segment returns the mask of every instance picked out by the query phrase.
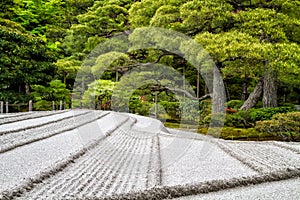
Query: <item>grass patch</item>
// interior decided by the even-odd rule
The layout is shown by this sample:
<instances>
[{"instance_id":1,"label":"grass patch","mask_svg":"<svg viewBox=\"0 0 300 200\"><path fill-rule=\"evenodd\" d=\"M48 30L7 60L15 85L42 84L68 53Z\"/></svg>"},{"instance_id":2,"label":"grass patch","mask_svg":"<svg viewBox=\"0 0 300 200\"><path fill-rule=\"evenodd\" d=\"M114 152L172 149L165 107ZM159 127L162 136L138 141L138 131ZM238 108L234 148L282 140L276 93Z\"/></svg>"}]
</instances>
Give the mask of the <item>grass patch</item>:
<instances>
[{"instance_id":1,"label":"grass patch","mask_svg":"<svg viewBox=\"0 0 300 200\"><path fill-rule=\"evenodd\" d=\"M223 127L221 131L221 135L220 136L218 131L217 133L216 131L217 135L214 135L214 129L219 130L216 128L210 128L212 129L209 134L216 137L219 137L226 140L256 140L254 141L261 140L278 140L280 139L276 137L276 138L272 135L265 133L261 133L256 130L257 129L251 128L246 128L248 129L243 128L225 127ZM203 127L202 130L200 128L199 132L201 133L205 133L206 135L207 131L203 132L204 131Z\"/></svg>"},{"instance_id":2,"label":"grass patch","mask_svg":"<svg viewBox=\"0 0 300 200\"><path fill-rule=\"evenodd\" d=\"M197 130L199 126L197 125L189 124L185 124L173 122L164 122L164 126L168 128L173 128L187 130Z\"/></svg>"},{"instance_id":3,"label":"grass patch","mask_svg":"<svg viewBox=\"0 0 300 200\"><path fill-rule=\"evenodd\" d=\"M180 126L180 124L178 123L168 122L164 122L164 126L168 128L179 128Z\"/></svg>"},{"instance_id":4,"label":"grass patch","mask_svg":"<svg viewBox=\"0 0 300 200\"><path fill-rule=\"evenodd\" d=\"M281 137L275 136L267 133L263 133L259 132L254 128L243 128L227 127L223 127L221 131L221 136L220 133L220 129L218 128L210 128L210 132L209 135L227 140L243 140L260 141L273 140L277 140L281 141L282 139ZM209 128L201 127L196 126L198 125L182 124L174 122L164 122L164 125L169 128L171 128L185 130L194 132L196 129L198 133L206 135Z\"/></svg>"}]
</instances>

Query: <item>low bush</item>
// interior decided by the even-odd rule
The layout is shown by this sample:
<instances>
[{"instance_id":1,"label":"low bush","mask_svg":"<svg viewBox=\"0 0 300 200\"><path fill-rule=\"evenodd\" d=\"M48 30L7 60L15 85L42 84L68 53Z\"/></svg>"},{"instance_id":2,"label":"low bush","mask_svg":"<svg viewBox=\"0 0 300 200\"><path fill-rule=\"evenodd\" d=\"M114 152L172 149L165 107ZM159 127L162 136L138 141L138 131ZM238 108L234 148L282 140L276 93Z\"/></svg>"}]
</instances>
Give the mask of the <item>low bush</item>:
<instances>
[{"instance_id":1,"label":"low bush","mask_svg":"<svg viewBox=\"0 0 300 200\"><path fill-rule=\"evenodd\" d=\"M290 112L295 111L295 108L291 107L276 107L272 108L260 108L256 109L254 108L246 111L242 110L238 111L238 112L226 115L226 116L225 126L231 127L244 128L250 128L255 126L257 121L270 120L275 114L282 113L286 113Z\"/></svg>"},{"instance_id":2,"label":"low bush","mask_svg":"<svg viewBox=\"0 0 300 200\"><path fill-rule=\"evenodd\" d=\"M34 102L33 107L34 110L43 111L52 110L52 103L48 101L44 100L39 100L41 101Z\"/></svg>"},{"instance_id":3,"label":"low bush","mask_svg":"<svg viewBox=\"0 0 300 200\"><path fill-rule=\"evenodd\" d=\"M287 140L291 141L295 141L300 139L300 112L291 112L289 113L283 113L274 115L271 120L258 121L256 124L255 129L260 132L264 133L268 133L277 136L279 136Z\"/></svg>"},{"instance_id":4,"label":"low bush","mask_svg":"<svg viewBox=\"0 0 300 200\"><path fill-rule=\"evenodd\" d=\"M243 105L244 101L240 100L230 100L232 101L228 101L226 104L227 107L230 108L237 110Z\"/></svg>"},{"instance_id":5,"label":"low bush","mask_svg":"<svg viewBox=\"0 0 300 200\"><path fill-rule=\"evenodd\" d=\"M203 121L204 128L205 127L222 127L224 126L225 118L226 118L225 114L221 113L218 113L214 114L210 114L205 117Z\"/></svg>"},{"instance_id":6,"label":"low bush","mask_svg":"<svg viewBox=\"0 0 300 200\"><path fill-rule=\"evenodd\" d=\"M228 127L245 128L249 128L254 126L254 122L251 118L251 113L252 112L248 111L241 110L237 112L232 114L227 114L226 117L225 123L224 125Z\"/></svg>"},{"instance_id":7,"label":"low bush","mask_svg":"<svg viewBox=\"0 0 300 200\"><path fill-rule=\"evenodd\" d=\"M250 109L250 115L252 120L255 121L269 120L276 114L281 113L285 113L295 111L295 108L291 107L275 107L271 108L264 108L254 109Z\"/></svg>"}]
</instances>

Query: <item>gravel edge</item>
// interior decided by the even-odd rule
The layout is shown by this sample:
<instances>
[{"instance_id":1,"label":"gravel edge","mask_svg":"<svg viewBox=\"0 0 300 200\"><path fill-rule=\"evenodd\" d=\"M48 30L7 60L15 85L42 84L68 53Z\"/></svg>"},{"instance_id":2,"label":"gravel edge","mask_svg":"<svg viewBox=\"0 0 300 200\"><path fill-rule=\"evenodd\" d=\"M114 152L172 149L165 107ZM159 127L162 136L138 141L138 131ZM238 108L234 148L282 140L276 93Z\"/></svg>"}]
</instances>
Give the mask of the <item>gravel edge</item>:
<instances>
[{"instance_id":1,"label":"gravel edge","mask_svg":"<svg viewBox=\"0 0 300 200\"><path fill-rule=\"evenodd\" d=\"M168 186L156 187L148 190L118 195L114 195L100 198L92 197L86 197L85 200L129 200L133 199L137 200L156 199L170 199L184 196L195 195L218 191L242 186L246 186L259 184L267 182L279 181L293 178L300 177L300 168L296 169L290 170L283 170L266 173L260 175L256 175L230 179L224 180L217 180L209 181L201 183L191 184L172 186Z\"/></svg>"}]
</instances>

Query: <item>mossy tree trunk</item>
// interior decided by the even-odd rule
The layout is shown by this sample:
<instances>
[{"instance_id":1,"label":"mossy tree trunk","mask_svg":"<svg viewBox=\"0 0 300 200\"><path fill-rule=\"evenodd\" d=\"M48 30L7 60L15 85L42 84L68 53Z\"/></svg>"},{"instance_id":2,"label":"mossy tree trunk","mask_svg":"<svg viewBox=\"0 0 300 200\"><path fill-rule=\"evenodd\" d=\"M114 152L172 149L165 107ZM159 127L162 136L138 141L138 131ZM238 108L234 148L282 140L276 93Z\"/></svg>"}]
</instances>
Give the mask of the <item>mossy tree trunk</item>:
<instances>
[{"instance_id":1,"label":"mossy tree trunk","mask_svg":"<svg viewBox=\"0 0 300 200\"><path fill-rule=\"evenodd\" d=\"M265 73L264 79L263 92L263 101L262 99L263 106L264 108L269 107L276 107L278 106L277 97L277 90L278 86L277 75L276 71L275 71L271 69L267 69Z\"/></svg>"},{"instance_id":2,"label":"mossy tree trunk","mask_svg":"<svg viewBox=\"0 0 300 200\"><path fill-rule=\"evenodd\" d=\"M259 99L263 90L264 83L264 79L262 76L259 80L259 81L256 86L252 93L250 94L248 98L244 103L240 109L243 110L247 110L255 106Z\"/></svg>"}]
</instances>

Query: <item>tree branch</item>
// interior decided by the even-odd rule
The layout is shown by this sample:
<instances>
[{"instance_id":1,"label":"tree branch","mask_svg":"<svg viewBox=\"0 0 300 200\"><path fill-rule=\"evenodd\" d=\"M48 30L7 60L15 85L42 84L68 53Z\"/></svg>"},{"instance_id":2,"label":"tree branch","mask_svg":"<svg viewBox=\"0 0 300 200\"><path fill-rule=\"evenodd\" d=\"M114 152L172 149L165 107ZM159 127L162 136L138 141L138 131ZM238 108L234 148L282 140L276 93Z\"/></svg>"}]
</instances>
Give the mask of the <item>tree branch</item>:
<instances>
[{"instance_id":1,"label":"tree branch","mask_svg":"<svg viewBox=\"0 0 300 200\"><path fill-rule=\"evenodd\" d=\"M161 92L165 91L180 92L186 94L186 96L190 98L190 99L197 100L202 100L212 97L212 94L206 94L201 97L198 98L194 96L187 91L182 89L176 88L171 88L167 86L156 85L155 85L148 86L149 89L153 91L159 91Z\"/></svg>"},{"instance_id":2,"label":"tree branch","mask_svg":"<svg viewBox=\"0 0 300 200\"><path fill-rule=\"evenodd\" d=\"M194 96L187 91L182 89L177 88L173 88L165 87L167 89L171 91L184 93L185 94L191 99L196 100L203 100L211 97L213 95L211 94L206 94L201 97L198 98Z\"/></svg>"},{"instance_id":3,"label":"tree branch","mask_svg":"<svg viewBox=\"0 0 300 200\"><path fill-rule=\"evenodd\" d=\"M155 64L159 62L160 62L161 58L168 55L175 55L175 54L167 52L162 52L164 53L160 54L156 60L152 62L146 63L138 63L130 65L122 66L115 67L114 70L119 72L122 73L127 71L133 68L133 67L140 66L147 66Z\"/></svg>"}]
</instances>

